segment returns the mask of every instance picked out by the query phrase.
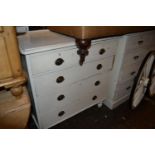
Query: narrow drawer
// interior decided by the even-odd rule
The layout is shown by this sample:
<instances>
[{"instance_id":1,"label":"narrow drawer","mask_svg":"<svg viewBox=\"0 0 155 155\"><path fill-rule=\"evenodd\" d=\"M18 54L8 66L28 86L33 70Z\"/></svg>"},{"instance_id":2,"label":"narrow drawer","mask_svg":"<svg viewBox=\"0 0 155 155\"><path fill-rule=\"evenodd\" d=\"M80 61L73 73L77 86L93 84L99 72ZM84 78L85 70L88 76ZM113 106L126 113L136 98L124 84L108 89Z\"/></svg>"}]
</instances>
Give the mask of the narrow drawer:
<instances>
[{"instance_id":1,"label":"narrow drawer","mask_svg":"<svg viewBox=\"0 0 155 155\"><path fill-rule=\"evenodd\" d=\"M72 66L77 64L78 65L79 56L77 54L76 49L64 50L60 49L62 50L56 50L45 52L40 53L31 55L30 58L30 62L32 73L32 74L36 74L43 73L50 71L52 72L61 70Z\"/></svg>"},{"instance_id":2,"label":"narrow drawer","mask_svg":"<svg viewBox=\"0 0 155 155\"><path fill-rule=\"evenodd\" d=\"M122 70L120 74L119 83L123 83L123 82L128 80L131 79L135 78L135 76L136 76L138 71L141 64L141 62L137 62L137 63L131 65L127 67L122 68Z\"/></svg>"},{"instance_id":3,"label":"narrow drawer","mask_svg":"<svg viewBox=\"0 0 155 155\"><path fill-rule=\"evenodd\" d=\"M153 35L154 35L152 31L147 31L149 32L144 32L131 34L127 35L127 38L126 49L141 48L142 48L150 44L152 44L152 39Z\"/></svg>"},{"instance_id":4,"label":"narrow drawer","mask_svg":"<svg viewBox=\"0 0 155 155\"><path fill-rule=\"evenodd\" d=\"M77 55L77 48L72 48L74 49L59 49L46 52L44 52L36 54L30 56L30 62L31 66L32 74L38 74L46 72L52 72L62 70L71 67L80 65L79 64L79 55ZM114 55L116 50L117 50L118 39L111 39L103 41L92 45L90 49L89 50L89 54L86 58L85 64L89 62L90 62L103 59Z\"/></svg>"},{"instance_id":5,"label":"narrow drawer","mask_svg":"<svg viewBox=\"0 0 155 155\"><path fill-rule=\"evenodd\" d=\"M102 59L106 57L113 56L115 54L118 47L119 38L112 38L114 39L109 39L97 42L93 44L93 42L89 50L89 54L86 58L86 62L90 60L95 60Z\"/></svg>"},{"instance_id":6,"label":"narrow drawer","mask_svg":"<svg viewBox=\"0 0 155 155\"><path fill-rule=\"evenodd\" d=\"M134 80L128 80L130 81L125 81L124 83L117 85L116 91L113 99L116 100L117 100L131 93L132 88L133 86Z\"/></svg>"}]
</instances>

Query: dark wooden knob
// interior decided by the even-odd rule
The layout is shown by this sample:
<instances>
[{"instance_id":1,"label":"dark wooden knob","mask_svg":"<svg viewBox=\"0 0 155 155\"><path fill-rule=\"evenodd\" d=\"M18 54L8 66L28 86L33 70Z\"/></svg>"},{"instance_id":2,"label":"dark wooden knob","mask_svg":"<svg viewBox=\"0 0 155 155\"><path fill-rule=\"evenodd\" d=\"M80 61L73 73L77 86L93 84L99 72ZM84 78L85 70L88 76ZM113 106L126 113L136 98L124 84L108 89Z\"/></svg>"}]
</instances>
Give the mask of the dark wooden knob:
<instances>
[{"instance_id":1,"label":"dark wooden knob","mask_svg":"<svg viewBox=\"0 0 155 155\"><path fill-rule=\"evenodd\" d=\"M138 41L138 45L142 45L144 41L143 40L139 40L141 41Z\"/></svg>"},{"instance_id":2,"label":"dark wooden knob","mask_svg":"<svg viewBox=\"0 0 155 155\"><path fill-rule=\"evenodd\" d=\"M134 56L134 58L136 61L139 57L140 56Z\"/></svg>"},{"instance_id":3,"label":"dark wooden knob","mask_svg":"<svg viewBox=\"0 0 155 155\"><path fill-rule=\"evenodd\" d=\"M60 83L64 81L64 77L63 76L59 76L56 80L57 83Z\"/></svg>"},{"instance_id":4,"label":"dark wooden knob","mask_svg":"<svg viewBox=\"0 0 155 155\"><path fill-rule=\"evenodd\" d=\"M102 55L107 51L103 48L101 50L100 48L99 54Z\"/></svg>"},{"instance_id":5,"label":"dark wooden knob","mask_svg":"<svg viewBox=\"0 0 155 155\"><path fill-rule=\"evenodd\" d=\"M132 88L130 86L125 89L128 90Z\"/></svg>"},{"instance_id":6,"label":"dark wooden knob","mask_svg":"<svg viewBox=\"0 0 155 155\"><path fill-rule=\"evenodd\" d=\"M63 64L64 60L62 58L58 58L55 62L56 65L58 66L62 64Z\"/></svg>"},{"instance_id":7,"label":"dark wooden knob","mask_svg":"<svg viewBox=\"0 0 155 155\"><path fill-rule=\"evenodd\" d=\"M96 94L95 96L92 97L92 100L96 100L97 98Z\"/></svg>"},{"instance_id":8,"label":"dark wooden knob","mask_svg":"<svg viewBox=\"0 0 155 155\"><path fill-rule=\"evenodd\" d=\"M95 86L98 86L100 83L100 81L96 81L95 84Z\"/></svg>"},{"instance_id":9,"label":"dark wooden knob","mask_svg":"<svg viewBox=\"0 0 155 155\"><path fill-rule=\"evenodd\" d=\"M60 101L64 99L66 97L63 95L59 95L57 98L58 101Z\"/></svg>"},{"instance_id":10,"label":"dark wooden knob","mask_svg":"<svg viewBox=\"0 0 155 155\"><path fill-rule=\"evenodd\" d=\"M65 111L60 111L58 114L59 117L63 116L65 113Z\"/></svg>"},{"instance_id":11,"label":"dark wooden knob","mask_svg":"<svg viewBox=\"0 0 155 155\"><path fill-rule=\"evenodd\" d=\"M132 75L133 75L137 72L134 71L129 74Z\"/></svg>"},{"instance_id":12,"label":"dark wooden knob","mask_svg":"<svg viewBox=\"0 0 155 155\"><path fill-rule=\"evenodd\" d=\"M100 70L102 68L102 64L98 64L96 68L98 69L96 70Z\"/></svg>"}]
</instances>

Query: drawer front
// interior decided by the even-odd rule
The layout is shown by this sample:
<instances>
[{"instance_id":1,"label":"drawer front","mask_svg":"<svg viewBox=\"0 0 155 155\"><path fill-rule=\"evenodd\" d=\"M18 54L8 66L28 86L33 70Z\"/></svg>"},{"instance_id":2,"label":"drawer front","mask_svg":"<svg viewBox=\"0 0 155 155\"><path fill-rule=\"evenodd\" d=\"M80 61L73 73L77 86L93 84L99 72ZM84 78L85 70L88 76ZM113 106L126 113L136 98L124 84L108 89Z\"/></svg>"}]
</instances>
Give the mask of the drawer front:
<instances>
[{"instance_id":1,"label":"drawer front","mask_svg":"<svg viewBox=\"0 0 155 155\"><path fill-rule=\"evenodd\" d=\"M47 72L52 72L61 70L75 66L78 66L79 64L79 55L77 55L77 48L73 48L75 49L62 50L64 49L59 50L55 50L55 52L52 51L46 52L39 54L35 54L30 56L30 60L32 72L32 74L37 74ZM96 60L100 60L114 55L117 48L118 40L114 39L116 40L113 40L103 41L94 45L93 44L89 50L89 54L86 58L85 64Z\"/></svg>"},{"instance_id":2,"label":"drawer front","mask_svg":"<svg viewBox=\"0 0 155 155\"><path fill-rule=\"evenodd\" d=\"M89 54L86 58L86 61L90 60L94 60L103 59L103 58L111 56L115 54L118 47L119 38L115 38L113 39L109 39L102 41L92 44L89 50Z\"/></svg>"},{"instance_id":3,"label":"drawer front","mask_svg":"<svg viewBox=\"0 0 155 155\"><path fill-rule=\"evenodd\" d=\"M117 85L116 91L114 96L114 100L117 100L125 96L130 94L133 86L134 80L131 80L127 81L122 84Z\"/></svg>"},{"instance_id":4,"label":"drawer front","mask_svg":"<svg viewBox=\"0 0 155 155\"><path fill-rule=\"evenodd\" d=\"M94 76L85 80L81 81L78 82L65 87L53 88L52 86L52 82L47 81L45 82L41 81L44 79L37 80L36 84L35 85L37 101L37 106L39 107L40 115L42 119L41 123L43 123L47 121L47 123L42 126L51 127L49 126L65 119L71 115L73 115L78 112L88 107L97 103L102 100L104 100L107 95L107 87L109 76L110 75L101 74L103 75L100 75ZM65 113L63 117L59 116L60 111L65 111ZM64 98L59 98L63 100L57 100L59 99L57 98L64 94ZM44 83L49 83L49 85L48 86L43 84Z\"/></svg>"},{"instance_id":5,"label":"drawer front","mask_svg":"<svg viewBox=\"0 0 155 155\"><path fill-rule=\"evenodd\" d=\"M141 62L138 62L134 64L127 67L122 68L122 70L120 74L119 83L123 83L123 82L128 80L131 79L135 78L135 76L136 76L141 64Z\"/></svg>"},{"instance_id":6,"label":"drawer front","mask_svg":"<svg viewBox=\"0 0 155 155\"><path fill-rule=\"evenodd\" d=\"M154 31L150 31L148 32L136 33L128 35L127 36L126 49L141 48L143 48L151 44L152 44L152 40L154 35Z\"/></svg>"},{"instance_id":7,"label":"drawer front","mask_svg":"<svg viewBox=\"0 0 155 155\"><path fill-rule=\"evenodd\" d=\"M149 49L144 49L146 48L142 49L135 50L132 52L130 52L124 56L123 65L128 65L138 62L142 62L145 57L147 54L148 52L149 54Z\"/></svg>"},{"instance_id":8,"label":"drawer front","mask_svg":"<svg viewBox=\"0 0 155 155\"><path fill-rule=\"evenodd\" d=\"M50 71L52 72L62 70L69 67L77 64L78 65L79 56L77 54L76 49L72 49L70 50L63 51L61 50L56 50L54 53L51 51L39 54L35 54L30 56L30 60L31 66L32 74L37 74L46 72Z\"/></svg>"}]
</instances>

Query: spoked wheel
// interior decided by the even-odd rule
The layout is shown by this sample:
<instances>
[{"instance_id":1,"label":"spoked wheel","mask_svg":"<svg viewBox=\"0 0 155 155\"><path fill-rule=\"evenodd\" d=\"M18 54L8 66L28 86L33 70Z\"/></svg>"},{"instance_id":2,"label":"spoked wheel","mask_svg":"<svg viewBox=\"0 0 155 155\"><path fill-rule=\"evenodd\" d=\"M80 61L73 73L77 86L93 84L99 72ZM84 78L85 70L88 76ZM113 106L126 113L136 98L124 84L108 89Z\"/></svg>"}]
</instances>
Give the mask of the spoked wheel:
<instances>
[{"instance_id":1,"label":"spoked wheel","mask_svg":"<svg viewBox=\"0 0 155 155\"><path fill-rule=\"evenodd\" d=\"M155 61L155 52L153 52L155 51L151 52L147 55L142 64L135 79L134 85L132 90L130 98L131 100L131 105L132 109L135 109L140 103L144 97L149 86L152 86L150 85L151 77L150 78L151 74L151 73L153 69L154 65L153 65Z\"/></svg>"},{"instance_id":2,"label":"spoked wheel","mask_svg":"<svg viewBox=\"0 0 155 155\"><path fill-rule=\"evenodd\" d=\"M155 62L154 62L152 70L150 76L150 80L148 92L148 95L151 97L155 96Z\"/></svg>"}]
</instances>

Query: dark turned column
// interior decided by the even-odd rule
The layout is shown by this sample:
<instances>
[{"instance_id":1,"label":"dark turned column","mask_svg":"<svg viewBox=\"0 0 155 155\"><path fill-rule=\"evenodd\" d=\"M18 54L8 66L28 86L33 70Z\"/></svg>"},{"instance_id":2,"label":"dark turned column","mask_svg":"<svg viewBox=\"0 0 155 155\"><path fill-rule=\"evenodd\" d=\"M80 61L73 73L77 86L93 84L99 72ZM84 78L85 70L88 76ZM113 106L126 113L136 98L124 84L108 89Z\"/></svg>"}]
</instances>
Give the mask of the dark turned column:
<instances>
[{"instance_id":1,"label":"dark turned column","mask_svg":"<svg viewBox=\"0 0 155 155\"><path fill-rule=\"evenodd\" d=\"M82 65L83 65L84 61L85 61L85 57L89 54L89 51L88 50L91 45L91 40L85 39L76 39L76 44L79 50L78 49L77 53L80 57L79 64Z\"/></svg>"}]
</instances>

